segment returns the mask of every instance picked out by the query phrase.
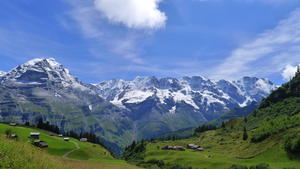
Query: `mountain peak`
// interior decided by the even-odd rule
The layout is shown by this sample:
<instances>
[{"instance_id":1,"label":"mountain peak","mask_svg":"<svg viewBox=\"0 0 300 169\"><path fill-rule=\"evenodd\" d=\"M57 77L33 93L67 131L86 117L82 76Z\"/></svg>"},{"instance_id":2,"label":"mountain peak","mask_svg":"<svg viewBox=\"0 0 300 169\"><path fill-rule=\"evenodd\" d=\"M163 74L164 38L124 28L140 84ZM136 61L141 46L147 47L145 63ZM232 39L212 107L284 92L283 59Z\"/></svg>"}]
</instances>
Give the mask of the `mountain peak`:
<instances>
[{"instance_id":1,"label":"mountain peak","mask_svg":"<svg viewBox=\"0 0 300 169\"><path fill-rule=\"evenodd\" d=\"M6 73L7 72L0 71L0 76L4 76Z\"/></svg>"},{"instance_id":2,"label":"mountain peak","mask_svg":"<svg viewBox=\"0 0 300 169\"><path fill-rule=\"evenodd\" d=\"M51 81L52 83L61 84L65 87L70 86L82 88L85 88L75 77L71 75L68 69L64 68L64 66L56 61L54 58L37 58L29 61L23 64L18 66L7 73L3 76L3 80L7 82L10 82L15 83L20 85L31 84L41 85Z\"/></svg>"},{"instance_id":3,"label":"mountain peak","mask_svg":"<svg viewBox=\"0 0 300 169\"><path fill-rule=\"evenodd\" d=\"M41 65L39 66L49 67L53 69L63 69L68 70L64 68L62 64L58 63L54 58L36 58L31 60L30 60L25 63L22 65L21 66L29 67L36 66Z\"/></svg>"}]
</instances>

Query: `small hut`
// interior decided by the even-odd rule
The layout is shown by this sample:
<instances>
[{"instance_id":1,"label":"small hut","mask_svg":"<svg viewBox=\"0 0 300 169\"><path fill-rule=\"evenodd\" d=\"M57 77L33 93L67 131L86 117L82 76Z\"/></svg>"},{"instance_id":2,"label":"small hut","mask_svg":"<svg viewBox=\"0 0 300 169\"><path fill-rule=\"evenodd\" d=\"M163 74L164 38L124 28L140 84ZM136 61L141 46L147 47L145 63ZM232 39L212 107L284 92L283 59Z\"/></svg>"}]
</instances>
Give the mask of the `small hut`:
<instances>
[{"instance_id":1,"label":"small hut","mask_svg":"<svg viewBox=\"0 0 300 169\"><path fill-rule=\"evenodd\" d=\"M33 144L38 147L43 148L47 148L48 146L48 144L44 141L36 140L36 142L35 140Z\"/></svg>"},{"instance_id":2,"label":"small hut","mask_svg":"<svg viewBox=\"0 0 300 169\"><path fill-rule=\"evenodd\" d=\"M199 145L192 144L188 144L187 147L189 149L194 149L194 150L200 147Z\"/></svg>"},{"instance_id":3,"label":"small hut","mask_svg":"<svg viewBox=\"0 0 300 169\"><path fill-rule=\"evenodd\" d=\"M12 123L14 122L8 124L11 126L17 126L17 123Z\"/></svg>"},{"instance_id":4,"label":"small hut","mask_svg":"<svg viewBox=\"0 0 300 169\"><path fill-rule=\"evenodd\" d=\"M185 148L182 146L175 146L174 145L173 150L181 151L185 151Z\"/></svg>"},{"instance_id":5,"label":"small hut","mask_svg":"<svg viewBox=\"0 0 300 169\"><path fill-rule=\"evenodd\" d=\"M86 138L80 138L80 141L83 142L87 142L89 140Z\"/></svg>"},{"instance_id":6,"label":"small hut","mask_svg":"<svg viewBox=\"0 0 300 169\"><path fill-rule=\"evenodd\" d=\"M40 133L36 132L31 132L30 134L30 138L35 139L39 139Z\"/></svg>"},{"instance_id":7,"label":"small hut","mask_svg":"<svg viewBox=\"0 0 300 169\"><path fill-rule=\"evenodd\" d=\"M196 149L193 150L196 151L204 151L204 148L200 147Z\"/></svg>"},{"instance_id":8,"label":"small hut","mask_svg":"<svg viewBox=\"0 0 300 169\"><path fill-rule=\"evenodd\" d=\"M172 150L181 151L185 151L185 148L182 146L166 146L161 149L163 150Z\"/></svg>"}]
</instances>

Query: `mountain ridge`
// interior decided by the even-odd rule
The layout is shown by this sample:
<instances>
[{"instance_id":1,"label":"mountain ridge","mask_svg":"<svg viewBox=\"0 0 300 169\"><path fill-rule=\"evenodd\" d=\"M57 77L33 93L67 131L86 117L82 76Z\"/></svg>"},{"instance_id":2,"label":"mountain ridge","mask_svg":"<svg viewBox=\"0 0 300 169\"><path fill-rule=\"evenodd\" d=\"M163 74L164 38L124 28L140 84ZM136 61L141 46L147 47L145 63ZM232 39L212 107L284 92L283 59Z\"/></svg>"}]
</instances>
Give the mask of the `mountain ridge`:
<instances>
[{"instance_id":1,"label":"mountain ridge","mask_svg":"<svg viewBox=\"0 0 300 169\"><path fill-rule=\"evenodd\" d=\"M258 102L270 93L267 93L277 87L268 80L264 79L246 77L234 83L225 80L213 81L203 77L162 78L150 77L137 77L134 81L115 80L107 81L97 84L84 83L72 75L69 70L52 58L47 59L43 58L37 58L18 66L6 73L0 79L0 121L5 122L15 121L23 123L28 121L32 124L36 123L41 119L55 125L59 126L62 132L73 130L78 133L85 131L95 133L102 138L106 145L112 148L114 152L120 153L123 148L134 140L150 139L164 133L175 131L185 128L194 127L218 117L223 113L233 108L243 106L243 104L254 100Z\"/></svg>"}]
</instances>

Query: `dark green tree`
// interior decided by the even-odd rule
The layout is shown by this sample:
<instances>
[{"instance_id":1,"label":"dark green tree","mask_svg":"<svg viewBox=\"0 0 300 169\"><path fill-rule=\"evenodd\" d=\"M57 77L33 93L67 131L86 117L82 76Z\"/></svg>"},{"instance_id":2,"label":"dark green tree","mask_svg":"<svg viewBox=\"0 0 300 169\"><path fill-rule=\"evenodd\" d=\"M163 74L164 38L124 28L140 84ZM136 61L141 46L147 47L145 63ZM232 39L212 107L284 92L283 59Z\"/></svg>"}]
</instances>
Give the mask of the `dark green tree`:
<instances>
[{"instance_id":1,"label":"dark green tree","mask_svg":"<svg viewBox=\"0 0 300 169\"><path fill-rule=\"evenodd\" d=\"M243 134L243 140L247 140L248 139L248 135L246 127L244 127Z\"/></svg>"}]
</instances>

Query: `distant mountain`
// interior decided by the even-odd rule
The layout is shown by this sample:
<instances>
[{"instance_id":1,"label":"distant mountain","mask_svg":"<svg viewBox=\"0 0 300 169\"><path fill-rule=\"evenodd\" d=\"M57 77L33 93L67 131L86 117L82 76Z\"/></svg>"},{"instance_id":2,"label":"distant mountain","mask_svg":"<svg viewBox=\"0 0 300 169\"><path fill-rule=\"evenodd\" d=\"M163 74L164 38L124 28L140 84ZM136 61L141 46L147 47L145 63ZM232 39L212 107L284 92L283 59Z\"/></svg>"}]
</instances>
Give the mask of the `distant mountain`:
<instances>
[{"instance_id":1,"label":"distant mountain","mask_svg":"<svg viewBox=\"0 0 300 169\"><path fill-rule=\"evenodd\" d=\"M265 79L261 79L253 77L245 77L236 81L221 80L215 81L199 76L192 76L194 77L172 78L138 77L132 81L116 80L106 81L95 85L98 94L111 103L130 112L129 117L137 122L137 127L140 131L140 137L155 136L154 129L160 133L177 130L184 128L194 127L198 124L218 118L224 113L236 108L241 108L260 101L267 96L273 90L277 88L273 83Z\"/></svg>"},{"instance_id":2,"label":"distant mountain","mask_svg":"<svg viewBox=\"0 0 300 169\"><path fill-rule=\"evenodd\" d=\"M47 59L39 58L18 66L7 73L1 73L0 80L0 121L5 122L15 121L23 123L28 121L32 124L36 124L39 119L42 119L58 126L64 131L68 131L73 130L79 133L83 131L93 132L100 136L106 144L116 152L121 152L119 151L134 140L155 137L162 134L183 129L197 126L202 123L218 118L224 113L236 108L241 108L249 105L255 102L259 102L268 95L271 91L276 89L276 86L268 80L252 77L245 77L236 81L221 80L217 81L198 76L177 78L138 77L132 81L116 80L107 81L97 84L88 84L82 82L70 74L69 70L57 62L53 59Z\"/></svg>"}]
</instances>

